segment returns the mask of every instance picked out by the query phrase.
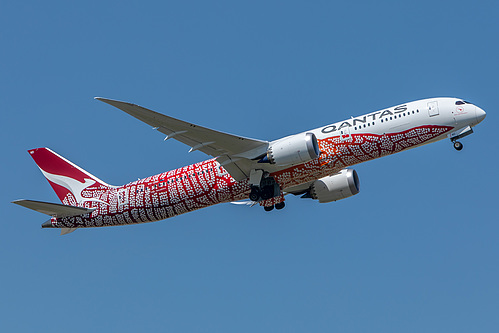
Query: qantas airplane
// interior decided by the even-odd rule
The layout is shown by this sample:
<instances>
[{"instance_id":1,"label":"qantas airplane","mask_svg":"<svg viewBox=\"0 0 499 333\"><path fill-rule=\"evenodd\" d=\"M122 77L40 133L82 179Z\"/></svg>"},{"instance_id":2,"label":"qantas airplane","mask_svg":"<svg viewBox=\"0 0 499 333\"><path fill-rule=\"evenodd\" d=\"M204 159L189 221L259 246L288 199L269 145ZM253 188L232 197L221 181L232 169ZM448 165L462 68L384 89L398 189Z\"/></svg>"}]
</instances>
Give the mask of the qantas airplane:
<instances>
[{"instance_id":1,"label":"qantas airplane","mask_svg":"<svg viewBox=\"0 0 499 333\"><path fill-rule=\"evenodd\" d=\"M52 216L49 220L42 224L42 228L61 228L61 234L67 234L79 228L98 227L144 223L161 220L219 203L234 202L252 205L258 204L268 211L285 208L285 194L299 195L326 203L346 198L359 193L359 179L355 170L347 168L356 164L448 138L457 151L464 147L458 140L472 133L472 128L483 120L486 114L482 109L464 100L455 98L433 98L406 103L272 141L257 140L221 132L176 119L130 103L102 98L95 98L118 108L166 135L165 139L175 139L191 147L189 152L199 150L213 157L208 160L135 181L122 186L112 186L89 173L48 148L30 149L29 153L63 204L50 203L31 200L17 200L12 203Z\"/></svg>"}]
</instances>

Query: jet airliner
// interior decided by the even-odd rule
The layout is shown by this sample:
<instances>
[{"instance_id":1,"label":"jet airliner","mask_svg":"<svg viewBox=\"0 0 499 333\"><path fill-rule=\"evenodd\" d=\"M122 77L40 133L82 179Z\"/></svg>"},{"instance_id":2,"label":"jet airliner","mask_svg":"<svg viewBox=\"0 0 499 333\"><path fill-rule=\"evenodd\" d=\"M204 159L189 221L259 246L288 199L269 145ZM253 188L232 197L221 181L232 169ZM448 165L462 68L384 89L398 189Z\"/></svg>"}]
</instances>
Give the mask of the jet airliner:
<instances>
[{"instance_id":1,"label":"jet airliner","mask_svg":"<svg viewBox=\"0 0 499 333\"><path fill-rule=\"evenodd\" d=\"M264 206L265 211L284 209L285 203L285 194L292 194L326 203L344 199L359 193L359 178L352 166L367 161L444 139L450 139L455 149L459 151L464 147L459 140L473 132L473 128L485 118L486 114L481 108L462 99L454 98L432 98L406 103L272 141L253 139L213 130L167 116L131 103L96 97L144 122L165 135L165 140L174 139L190 146L189 152L198 150L212 156L208 160L138 180L122 186L112 186L89 173L48 148L30 149L29 153L63 204L50 203L31 200L17 200L12 203L49 215L50 219L42 224L42 228L60 228L63 235L81 228L135 224L157 221L220 203L235 202Z\"/></svg>"}]
</instances>

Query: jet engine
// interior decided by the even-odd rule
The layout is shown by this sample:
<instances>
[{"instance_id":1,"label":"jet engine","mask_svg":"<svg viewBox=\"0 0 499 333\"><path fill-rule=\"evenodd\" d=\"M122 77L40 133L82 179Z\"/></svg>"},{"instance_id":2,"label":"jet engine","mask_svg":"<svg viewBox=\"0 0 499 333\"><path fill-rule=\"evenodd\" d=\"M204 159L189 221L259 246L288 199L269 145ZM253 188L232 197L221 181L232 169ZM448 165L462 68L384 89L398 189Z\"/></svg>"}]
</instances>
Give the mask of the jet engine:
<instances>
[{"instance_id":1,"label":"jet engine","mask_svg":"<svg viewBox=\"0 0 499 333\"><path fill-rule=\"evenodd\" d=\"M267 154L260 162L266 162L280 166L285 166L305 163L317 158L320 156L320 152L316 137L313 133L303 133L294 135L275 142L271 144L267 152Z\"/></svg>"},{"instance_id":2,"label":"jet engine","mask_svg":"<svg viewBox=\"0 0 499 333\"><path fill-rule=\"evenodd\" d=\"M310 188L310 195L313 199L317 199L321 203L325 203L342 199L358 194L360 189L359 185L360 185L358 176L356 171L352 169L342 169L339 173L316 180Z\"/></svg>"}]
</instances>

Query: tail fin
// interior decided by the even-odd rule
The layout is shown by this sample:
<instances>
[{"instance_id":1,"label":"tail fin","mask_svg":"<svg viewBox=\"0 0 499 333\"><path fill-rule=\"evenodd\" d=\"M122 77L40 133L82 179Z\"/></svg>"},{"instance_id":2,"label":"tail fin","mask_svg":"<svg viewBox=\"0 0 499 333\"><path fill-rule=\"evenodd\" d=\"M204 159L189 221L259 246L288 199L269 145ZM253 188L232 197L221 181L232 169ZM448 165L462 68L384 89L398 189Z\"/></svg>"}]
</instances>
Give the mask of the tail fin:
<instances>
[{"instance_id":1,"label":"tail fin","mask_svg":"<svg viewBox=\"0 0 499 333\"><path fill-rule=\"evenodd\" d=\"M114 187L107 184L51 150L47 148L36 148L28 151L43 174L47 179L59 198L63 204L75 206L81 205L86 201L93 201L104 202L98 198L103 191Z\"/></svg>"}]
</instances>

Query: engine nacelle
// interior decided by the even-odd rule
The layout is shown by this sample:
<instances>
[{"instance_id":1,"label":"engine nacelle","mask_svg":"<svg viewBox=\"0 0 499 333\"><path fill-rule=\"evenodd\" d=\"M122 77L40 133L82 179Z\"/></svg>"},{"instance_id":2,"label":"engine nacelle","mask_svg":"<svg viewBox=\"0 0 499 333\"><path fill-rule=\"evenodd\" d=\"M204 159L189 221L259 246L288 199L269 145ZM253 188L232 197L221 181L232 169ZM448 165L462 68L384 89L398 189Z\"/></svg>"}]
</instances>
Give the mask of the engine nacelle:
<instances>
[{"instance_id":1,"label":"engine nacelle","mask_svg":"<svg viewBox=\"0 0 499 333\"><path fill-rule=\"evenodd\" d=\"M356 171L352 169L342 169L339 173L316 180L312 185L310 189L310 194L313 199L317 199L321 203L325 203L342 199L358 194L360 189L359 185L360 185L358 176Z\"/></svg>"},{"instance_id":2,"label":"engine nacelle","mask_svg":"<svg viewBox=\"0 0 499 333\"><path fill-rule=\"evenodd\" d=\"M320 156L320 152L316 137L313 133L303 133L295 135L283 139L271 144L268 150L267 155L261 162L269 162L280 166L284 166L305 163L317 158Z\"/></svg>"}]
</instances>

